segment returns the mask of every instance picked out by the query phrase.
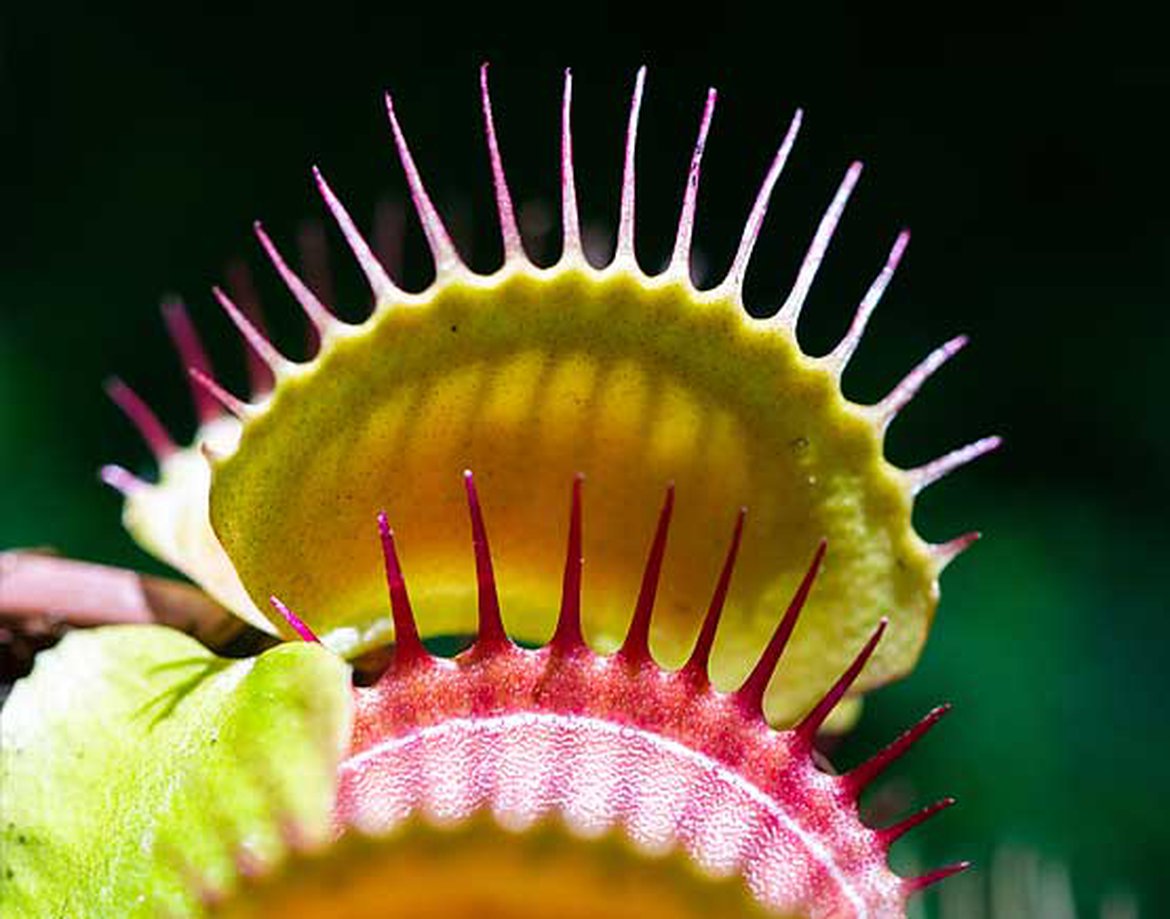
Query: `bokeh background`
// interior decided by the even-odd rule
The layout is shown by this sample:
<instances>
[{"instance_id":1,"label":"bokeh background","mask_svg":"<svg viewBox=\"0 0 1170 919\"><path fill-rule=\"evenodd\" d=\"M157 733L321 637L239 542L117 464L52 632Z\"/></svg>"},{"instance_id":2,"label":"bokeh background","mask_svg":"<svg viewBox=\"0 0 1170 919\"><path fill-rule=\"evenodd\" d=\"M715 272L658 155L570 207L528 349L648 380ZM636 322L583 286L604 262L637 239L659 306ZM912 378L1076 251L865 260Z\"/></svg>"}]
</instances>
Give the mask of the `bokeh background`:
<instances>
[{"instance_id":1,"label":"bokeh background","mask_svg":"<svg viewBox=\"0 0 1170 919\"><path fill-rule=\"evenodd\" d=\"M1159 914L1170 841L1166 810L1169 628L1164 586L1169 435L1160 391L1170 352L1170 181L1164 170L1169 71L1158 25L1115 4L901 10L878 4L859 14L777 4L722 3L693 11L596 2L457 10L445 3L120 5L116 12L65 0L3 7L0 26L0 547L50 545L69 555L158 570L120 531L118 498L97 482L96 468L113 460L147 471L148 454L100 389L106 375L120 372L186 434L192 423L184 383L156 310L162 293L185 294L229 383L243 382L239 347L208 294L234 256L253 264L279 339L297 351L296 312L261 262L248 228L256 216L288 242L303 218L322 216L307 174L317 161L365 222L378 199L401 200L404 185L382 112L380 91L392 87L426 179L474 264L488 269L499 256L477 98L476 65L491 60L497 121L524 227L539 250L556 255L556 157L561 67L575 67L578 176L584 214L604 238L616 218L622 135L635 67L651 65L639 152L639 250L649 265L665 257L705 88L722 92L705 164L697 241L715 271L727 263L757 183L795 106L806 107L805 130L776 194L748 291L764 313L781 300L817 219L852 157L868 168L807 307L800 338L812 353L832 346L901 225L914 229L914 244L845 383L854 399L876 399L933 345L963 330L974 342L893 427L890 456L908 466L991 431L1007 438L1001 453L929 490L916 519L928 539L978 527L986 539L946 573L937 627L914 676L873 696L859 728L834 754L847 767L942 699L957 710L894 774L886 795L908 807L953 792L961 804L898 847L901 863L973 858L985 871L1001 845L1021 846L1067 867L1082 915L1114 891L1133 891L1147 915ZM348 259L336 260L342 311L360 315L364 294ZM407 224L407 275L419 286L427 279L416 225Z\"/></svg>"}]
</instances>

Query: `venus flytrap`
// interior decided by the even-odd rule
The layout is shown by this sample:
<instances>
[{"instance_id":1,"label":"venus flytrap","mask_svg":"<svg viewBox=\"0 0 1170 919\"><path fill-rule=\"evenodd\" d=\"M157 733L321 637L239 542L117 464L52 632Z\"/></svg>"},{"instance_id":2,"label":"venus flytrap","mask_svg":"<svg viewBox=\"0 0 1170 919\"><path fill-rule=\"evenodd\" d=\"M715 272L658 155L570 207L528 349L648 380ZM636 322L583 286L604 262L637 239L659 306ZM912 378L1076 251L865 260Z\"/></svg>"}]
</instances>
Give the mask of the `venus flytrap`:
<instances>
[{"instance_id":1,"label":"venus flytrap","mask_svg":"<svg viewBox=\"0 0 1170 919\"><path fill-rule=\"evenodd\" d=\"M847 723L861 694L911 669L934 617L939 573L974 537L931 545L914 533L910 514L918 491L999 443L988 437L917 469L896 469L882 454L887 425L965 339L946 343L874 406L844 397L839 381L909 241L901 232L840 344L822 358L803 354L795 336L801 310L862 167L851 165L819 224L787 299L769 319L749 317L742 285L771 195L801 126L797 112L766 175L726 277L708 290L694 286L690 258L702 160L716 101L709 93L688 175L672 257L664 272L649 277L634 257L636 138L645 74L639 71L629 118L615 257L600 268L581 249L570 122L572 80L566 74L562 146L563 251L556 265L540 269L526 257L505 175L484 68L480 86L505 262L488 276L465 266L425 188L389 96L386 111L437 276L421 294L403 291L377 258L322 173L313 170L322 196L369 284L375 308L361 324L345 323L297 276L259 223L256 237L321 341L316 355L300 364L279 353L248 313L217 288L216 298L272 379L245 401L217 383L185 313L172 306L167 321L195 381L201 426L191 446L179 448L143 401L120 382L110 388L160 460L157 484L110 466L103 476L126 495L125 523L138 540L252 625L294 640L247 662L220 662L161 629L106 629L73 636L44 657L4 710L4 777L21 802L3 830L9 882L0 904L84 915L354 915L623 915L900 916L908 896L959 866L904 880L885 866L888 845L948 801L884 830L863 826L855 806L860 791L942 715L939 709L867 764L838 777L814 762L812 740L831 716ZM226 729L259 719L246 755L209 756L198 740L213 721ZM393 643L386 670L371 686L354 686L342 661ZM79 699L90 695L99 739L131 738L115 756L89 757ZM423 639L474 633L474 644L454 660L432 657ZM94 856L97 826L109 833L102 876L73 877ZM277 672L288 692L245 691L256 672ZM410 878L441 877L444 863L459 868L448 883L412 884ZM470 510L475 575L469 573L464 502ZM79 687L75 661L85 660L91 691ZM573 482L568 530L558 512ZM540 884L552 900L520 892ZM290 795L329 806L292 806ZM205 811L191 798L214 794Z\"/></svg>"}]
</instances>

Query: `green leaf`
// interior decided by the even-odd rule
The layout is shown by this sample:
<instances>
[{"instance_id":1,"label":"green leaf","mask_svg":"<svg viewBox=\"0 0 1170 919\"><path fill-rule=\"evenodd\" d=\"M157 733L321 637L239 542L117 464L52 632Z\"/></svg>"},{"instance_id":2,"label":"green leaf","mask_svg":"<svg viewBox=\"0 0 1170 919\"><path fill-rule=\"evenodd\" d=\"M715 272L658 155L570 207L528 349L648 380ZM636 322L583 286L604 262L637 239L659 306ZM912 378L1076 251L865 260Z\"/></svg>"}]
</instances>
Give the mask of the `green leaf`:
<instances>
[{"instance_id":1,"label":"green leaf","mask_svg":"<svg viewBox=\"0 0 1170 919\"><path fill-rule=\"evenodd\" d=\"M31 676L16 686L0 717L0 913L6 917L121 917L198 914L203 894L228 888L240 872L241 860L271 862L282 856L289 833L311 840L329 832L337 765L349 736L350 702L348 666L318 645L283 644L257 658L236 661L219 658L185 634L160 627L110 627L69 634L57 648L41 655Z\"/></svg>"}]
</instances>

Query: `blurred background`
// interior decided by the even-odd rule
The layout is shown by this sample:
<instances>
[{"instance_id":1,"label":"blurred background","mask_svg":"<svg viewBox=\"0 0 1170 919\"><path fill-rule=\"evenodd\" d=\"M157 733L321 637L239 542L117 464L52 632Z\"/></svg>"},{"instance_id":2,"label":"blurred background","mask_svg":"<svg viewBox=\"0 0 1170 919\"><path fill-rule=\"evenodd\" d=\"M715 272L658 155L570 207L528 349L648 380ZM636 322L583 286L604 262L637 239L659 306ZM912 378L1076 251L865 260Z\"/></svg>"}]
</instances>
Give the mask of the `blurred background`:
<instances>
[{"instance_id":1,"label":"blurred background","mask_svg":"<svg viewBox=\"0 0 1170 919\"><path fill-rule=\"evenodd\" d=\"M583 213L601 247L612 245L626 108L636 66L650 64L639 149L639 255L650 268L665 260L705 89L721 90L705 164L696 242L714 273L726 267L758 182L795 106L807 109L803 134L778 188L748 284L753 308L765 314L781 301L823 208L852 157L867 170L809 301L799 334L806 350L821 354L835 342L900 227L912 227L915 241L845 382L851 398L876 400L933 346L962 331L973 343L891 429L890 458L910 466L991 431L1006 436L1005 449L928 491L916 519L929 540L980 528L985 540L946 572L936 629L914 676L871 697L859 728L833 754L849 767L942 699L956 710L892 775L878 804L909 808L954 793L960 805L897 846L901 867L970 857L984 878L995 864L1028 874L1026 850L1042 860L1050 916L1066 916L1065 871L1081 915L1132 894L1147 915L1158 915L1170 843L1165 807L1170 744L1164 575L1170 434L1159 391L1170 353L1170 185L1163 168L1170 73L1158 23L1095 5L836 12L805 5L722 3L693 12L599 3L457 10L445 4L294 4L122 5L115 13L68 1L5 6L0 20L0 547L50 546L72 556L160 571L120 530L119 501L95 476L105 461L149 472L149 454L101 390L108 374L123 374L185 437L193 425L185 384L156 309L163 293L184 294L227 382L244 391L240 347L208 294L234 257L251 263L277 339L295 354L303 338L295 308L262 263L249 226L259 216L289 250L302 220L322 217L307 171L317 162L366 226L379 200L400 201L405 187L384 119L380 91L391 88L429 186L474 266L491 269L500 256L478 105L477 64L491 60L496 117L524 232L546 262L556 257L558 125L562 67L574 67L578 181ZM365 288L330 230L341 313L362 315ZM406 222L407 286L427 283L418 226Z\"/></svg>"}]
</instances>

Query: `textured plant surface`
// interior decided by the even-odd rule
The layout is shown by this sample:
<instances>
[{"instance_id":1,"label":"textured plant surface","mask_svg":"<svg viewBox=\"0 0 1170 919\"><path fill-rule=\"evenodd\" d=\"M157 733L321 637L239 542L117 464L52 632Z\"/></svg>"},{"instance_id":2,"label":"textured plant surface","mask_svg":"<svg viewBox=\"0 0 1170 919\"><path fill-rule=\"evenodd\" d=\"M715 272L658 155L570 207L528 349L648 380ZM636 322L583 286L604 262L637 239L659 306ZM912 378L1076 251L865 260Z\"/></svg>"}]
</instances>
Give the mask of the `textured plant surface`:
<instances>
[{"instance_id":1,"label":"textured plant surface","mask_svg":"<svg viewBox=\"0 0 1170 919\"><path fill-rule=\"evenodd\" d=\"M939 572L973 537L929 545L910 526L914 495L947 472L997 445L989 437L914 470L896 469L882 455L886 426L964 340L946 343L875 406L849 402L839 380L909 240L900 233L843 340L823 358L804 355L794 336L801 309L861 169L852 165L816 230L787 300L770 319L753 320L743 307L742 285L770 197L800 127L798 111L762 184L726 278L708 290L692 283L691 252L701 161L716 98L711 92L702 118L669 267L651 278L634 259L635 145L644 74L639 72L631 108L615 257L601 269L589 263L580 244L566 77L562 169L564 250L555 266L539 269L525 257L495 135L485 69L481 73L486 130L506 259L486 277L466 268L428 196L388 98L389 119L437 274L427 291L408 294L390 277L318 171L320 192L369 282L376 307L361 325L344 324L290 268L259 224L256 235L321 341L313 359L297 365L279 353L248 314L218 289L216 296L258 359L250 402L228 394L217 381L181 305L167 307L168 324L194 379L201 426L192 445L179 448L137 394L118 381L109 389L160 459L154 485L112 466L104 477L126 494L125 523L140 541L253 626L294 640L244 662L218 658L191 639L160 627L108 628L73 636L44 656L5 706L2 781L20 805L5 813L3 906L17 915L151 915L221 911L233 915L621 915L900 915L908 896L954 869L902 880L885 865L888 845L938 806L882 830L862 825L855 806L860 790L939 717L939 710L869 763L838 777L814 758L813 739L833 715L839 728L855 717L857 694L908 672L917 658L935 610ZM353 686L346 660L393 645L375 683ZM431 656L422 639L474 633L474 644L454 660ZM385 516L379 546L371 522L385 509L401 536L402 566ZM474 573L469 565L460 471L471 512ZM589 479L588 526L582 526L581 475ZM560 509L575 478L567 532ZM411 892L385 901L385 885Z\"/></svg>"}]
</instances>

